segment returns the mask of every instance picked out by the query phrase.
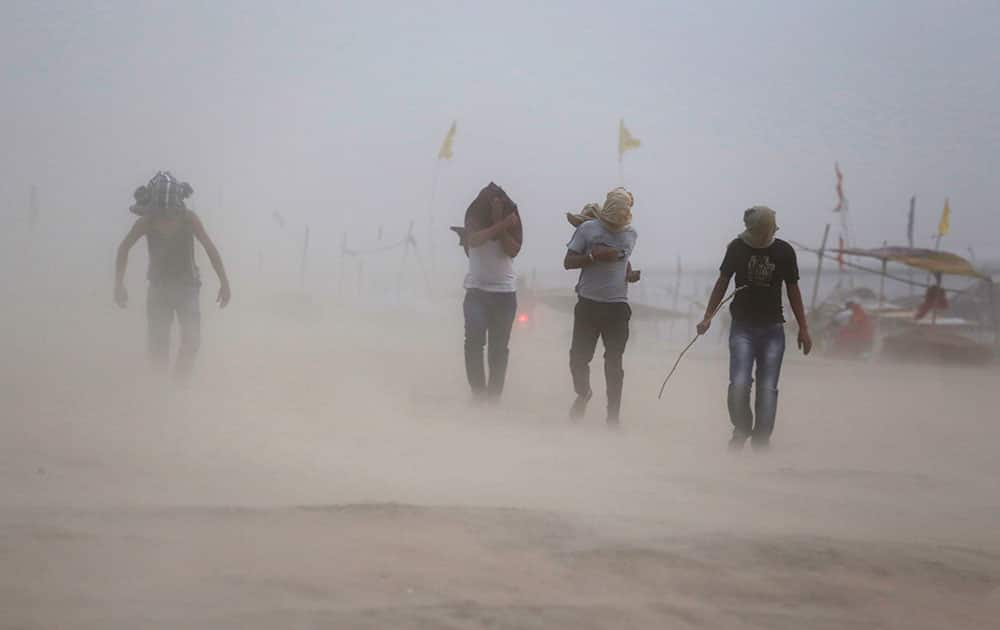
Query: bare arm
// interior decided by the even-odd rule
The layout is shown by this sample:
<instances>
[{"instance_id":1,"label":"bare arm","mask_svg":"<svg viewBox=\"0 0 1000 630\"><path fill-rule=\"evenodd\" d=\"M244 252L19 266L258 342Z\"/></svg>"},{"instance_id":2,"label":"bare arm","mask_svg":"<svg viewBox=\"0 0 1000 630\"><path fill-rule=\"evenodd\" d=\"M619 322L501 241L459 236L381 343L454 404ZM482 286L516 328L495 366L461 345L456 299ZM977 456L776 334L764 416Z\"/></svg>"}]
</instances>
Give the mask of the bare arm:
<instances>
[{"instance_id":1,"label":"bare arm","mask_svg":"<svg viewBox=\"0 0 1000 630\"><path fill-rule=\"evenodd\" d=\"M127 266L129 251L140 238L146 234L146 223L144 219L140 218L135 222L130 230L120 244L117 251L116 260L116 285L122 285Z\"/></svg>"},{"instance_id":2,"label":"bare arm","mask_svg":"<svg viewBox=\"0 0 1000 630\"><path fill-rule=\"evenodd\" d=\"M146 234L147 224L145 219L141 218L136 220L132 227L118 247L115 264L115 279L114 300L117 305L123 308L127 305L128 298L126 290L124 286L124 279L127 266L129 251L140 238Z\"/></svg>"},{"instance_id":3,"label":"bare arm","mask_svg":"<svg viewBox=\"0 0 1000 630\"><path fill-rule=\"evenodd\" d=\"M568 250L564 259L564 268L568 270L581 268L602 262L613 262L618 260L622 253L617 249L601 245L594 245L591 249L589 254L581 254L572 250Z\"/></svg>"},{"instance_id":4,"label":"bare arm","mask_svg":"<svg viewBox=\"0 0 1000 630\"><path fill-rule=\"evenodd\" d=\"M230 287L228 278L220 255L214 243L207 233L201 220L192 211L191 216L195 236L202 245L207 255L220 282L220 288L217 300L221 307L225 307L228 303L230 299Z\"/></svg>"},{"instance_id":5,"label":"bare arm","mask_svg":"<svg viewBox=\"0 0 1000 630\"><path fill-rule=\"evenodd\" d=\"M802 349L805 356L810 353L812 346L812 341L808 329L808 324L800 289L797 283L787 283L787 295L792 310L799 327L798 340L798 347Z\"/></svg>"},{"instance_id":6,"label":"bare arm","mask_svg":"<svg viewBox=\"0 0 1000 630\"><path fill-rule=\"evenodd\" d=\"M469 247L478 247L493 239L502 235L508 227L515 225L518 219L516 214L511 214L501 220L498 220L488 227L480 229L476 226L472 226L472 230L466 233L467 242ZM521 245L518 243L518 251Z\"/></svg>"},{"instance_id":7,"label":"bare arm","mask_svg":"<svg viewBox=\"0 0 1000 630\"><path fill-rule=\"evenodd\" d=\"M569 270L582 268L590 265L595 262L593 258L586 254L580 254L568 249L564 258L564 269Z\"/></svg>"},{"instance_id":8,"label":"bare arm","mask_svg":"<svg viewBox=\"0 0 1000 630\"><path fill-rule=\"evenodd\" d=\"M626 275L626 279L628 283L636 283L640 281L641 275L641 270L633 270L630 261L627 265Z\"/></svg>"},{"instance_id":9,"label":"bare arm","mask_svg":"<svg viewBox=\"0 0 1000 630\"><path fill-rule=\"evenodd\" d=\"M702 322L698 324L697 328L698 334L704 334L710 328L711 320L725 296L732 274L724 273L720 273L719 277L716 282L713 288L708 301Z\"/></svg>"},{"instance_id":10,"label":"bare arm","mask_svg":"<svg viewBox=\"0 0 1000 630\"><path fill-rule=\"evenodd\" d=\"M505 229L500 232L499 238L501 246L506 255L512 258L516 257L519 253L523 243Z\"/></svg>"}]
</instances>

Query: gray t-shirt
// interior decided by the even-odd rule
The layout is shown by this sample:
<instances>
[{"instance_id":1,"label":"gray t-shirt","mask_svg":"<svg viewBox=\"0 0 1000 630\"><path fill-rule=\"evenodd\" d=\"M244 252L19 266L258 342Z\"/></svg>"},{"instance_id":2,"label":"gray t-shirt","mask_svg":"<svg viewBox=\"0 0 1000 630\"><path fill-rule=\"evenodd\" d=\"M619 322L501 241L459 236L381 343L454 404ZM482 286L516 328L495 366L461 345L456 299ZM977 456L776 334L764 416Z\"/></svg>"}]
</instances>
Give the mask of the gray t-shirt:
<instances>
[{"instance_id":1,"label":"gray t-shirt","mask_svg":"<svg viewBox=\"0 0 1000 630\"><path fill-rule=\"evenodd\" d=\"M516 281L513 266L513 259L504 252L499 240L491 240L478 247L469 247L469 271L465 278L464 287L468 289L476 289L489 292L506 293L516 292Z\"/></svg>"},{"instance_id":2,"label":"gray t-shirt","mask_svg":"<svg viewBox=\"0 0 1000 630\"><path fill-rule=\"evenodd\" d=\"M567 246L570 251L577 254L588 254L594 246L601 245L617 249L623 253L622 257L613 262L596 261L581 269L576 291L580 297L599 302L627 302L627 269L629 260L637 239L637 232L630 226L619 232L612 232L599 220L589 220L579 226Z\"/></svg>"}]
</instances>

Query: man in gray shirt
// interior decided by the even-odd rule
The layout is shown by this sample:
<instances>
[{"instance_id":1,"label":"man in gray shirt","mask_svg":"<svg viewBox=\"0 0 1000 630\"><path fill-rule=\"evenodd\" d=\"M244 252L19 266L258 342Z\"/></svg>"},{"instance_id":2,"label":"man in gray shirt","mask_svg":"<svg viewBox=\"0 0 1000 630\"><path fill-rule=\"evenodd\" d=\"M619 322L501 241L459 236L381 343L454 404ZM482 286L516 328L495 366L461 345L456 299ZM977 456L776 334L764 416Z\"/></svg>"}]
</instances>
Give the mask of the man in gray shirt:
<instances>
[{"instance_id":1,"label":"man in gray shirt","mask_svg":"<svg viewBox=\"0 0 1000 630\"><path fill-rule=\"evenodd\" d=\"M597 212L597 218L583 222L577 229L569 243L564 262L565 269L581 269L576 289L578 301L574 311L574 325L570 356L570 368L577 397L569 413L573 419L581 418L592 395L589 379L589 364L595 352L598 338L602 338L605 348L605 371L607 391L607 421L610 426L618 426L624 374L622 360L629 334L630 309L627 298L627 284L639 281L639 271L632 271L629 260L637 239L637 233L631 226L632 195L620 187L610 192L604 204Z\"/></svg>"}]
</instances>

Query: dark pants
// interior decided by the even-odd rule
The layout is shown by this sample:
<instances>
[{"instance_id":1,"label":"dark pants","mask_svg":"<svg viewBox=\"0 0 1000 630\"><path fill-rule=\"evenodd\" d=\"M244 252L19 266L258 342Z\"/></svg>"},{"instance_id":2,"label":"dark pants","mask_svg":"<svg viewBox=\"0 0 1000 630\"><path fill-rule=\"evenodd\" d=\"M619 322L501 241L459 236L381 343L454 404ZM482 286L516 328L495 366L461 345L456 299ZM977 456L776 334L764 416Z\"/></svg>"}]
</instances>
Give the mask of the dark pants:
<instances>
[{"instance_id":1,"label":"dark pants","mask_svg":"<svg viewBox=\"0 0 1000 630\"><path fill-rule=\"evenodd\" d=\"M465 362L468 381L473 392L476 396L486 395L495 398L502 394L509 355L509 341L517 307L517 301L515 292L490 292L468 288L463 305L465 324ZM488 384L484 365L484 347L488 345L487 359L489 366L489 377Z\"/></svg>"},{"instance_id":2,"label":"dark pants","mask_svg":"<svg viewBox=\"0 0 1000 630\"><path fill-rule=\"evenodd\" d=\"M778 397L778 384L785 347L784 327L781 323L759 326L733 321L730 333L730 385L728 406L736 440L752 436L754 443L767 444L774 427ZM754 409L750 409L750 392L754 377L754 367L756 378L756 393Z\"/></svg>"},{"instance_id":3,"label":"dark pants","mask_svg":"<svg viewBox=\"0 0 1000 630\"><path fill-rule=\"evenodd\" d=\"M176 315L180 332L180 344L175 368L179 376L186 376L190 371L201 340L201 326L199 300L200 287L181 284L152 284L148 287L147 298L147 346L150 359L155 366L164 367L169 363L169 349L172 323Z\"/></svg>"},{"instance_id":4,"label":"dark pants","mask_svg":"<svg viewBox=\"0 0 1000 630\"><path fill-rule=\"evenodd\" d=\"M620 409L624 377L623 356L629 335L630 306L625 302L611 303L598 302L580 297L574 311L574 323L570 357L570 368L576 394L584 397L590 393L590 363L594 355L598 338L602 339L605 349L604 364L607 392L608 418L617 419Z\"/></svg>"}]
</instances>

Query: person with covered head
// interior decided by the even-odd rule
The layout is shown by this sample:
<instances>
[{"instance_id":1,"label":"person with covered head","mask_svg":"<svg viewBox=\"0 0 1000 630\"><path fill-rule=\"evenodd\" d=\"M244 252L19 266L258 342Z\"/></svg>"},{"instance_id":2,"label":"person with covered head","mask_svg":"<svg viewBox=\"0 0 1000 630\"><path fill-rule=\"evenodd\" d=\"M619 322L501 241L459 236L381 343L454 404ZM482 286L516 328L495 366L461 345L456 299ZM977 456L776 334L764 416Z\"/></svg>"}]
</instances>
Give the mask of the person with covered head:
<instances>
[{"instance_id":1,"label":"person with covered head","mask_svg":"<svg viewBox=\"0 0 1000 630\"><path fill-rule=\"evenodd\" d=\"M630 259L638 236L631 224L634 197L622 187L609 192L603 205L588 204L580 215L570 215L570 222L577 228L567 246L563 268L580 270L576 291L579 298L574 310L574 322L570 354L570 368L576 398L570 410L571 419L582 418L592 394L589 368L599 338L603 341L605 350L604 361L607 397L607 422L611 427L619 424L624 378L623 357L628 339L631 310L628 301L628 283L639 281L639 272L631 270Z\"/></svg>"},{"instance_id":2,"label":"person with covered head","mask_svg":"<svg viewBox=\"0 0 1000 630\"><path fill-rule=\"evenodd\" d=\"M452 228L458 235L468 257L469 265L464 284L466 292L463 305L465 328L464 352L467 378L475 401L497 402L503 392L509 357L509 342L517 308L516 283L513 260L521 250L523 233L517 206L502 188L492 182L481 190L467 210L463 228ZM484 364L484 348L487 344L488 376Z\"/></svg>"},{"instance_id":3,"label":"person with covered head","mask_svg":"<svg viewBox=\"0 0 1000 630\"><path fill-rule=\"evenodd\" d=\"M180 342L175 367L175 375L182 379L189 375L201 340L199 295L201 283L198 267L195 262L194 241L198 240L205 250L220 282L217 301L221 308L227 306L231 296L230 287L220 254L197 215L186 207L185 200L194 192L190 185L177 179L169 171L160 171L145 185L134 192L135 204L129 209L139 216L117 250L114 300L121 309L127 307L128 295L124 281L130 248L142 237L146 238L149 256L147 301L147 348L152 364L165 368L169 362L170 329L176 315L180 331Z\"/></svg>"},{"instance_id":4,"label":"person with covered head","mask_svg":"<svg viewBox=\"0 0 1000 630\"><path fill-rule=\"evenodd\" d=\"M741 449L749 437L754 448L767 448L774 428L778 399L778 384L785 348L784 320L781 289L785 284L789 302L798 325L798 346L806 355L811 351L812 345L799 286L799 273L795 251L789 243L775 237L778 229L774 210L765 206L754 206L744 212L745 230L728 245L720 270L720 274L710 296L703 321L697 325L698 334L708 332L713 316L722 302L731 279L735 277L736 292L730 308L732 319L729 338L730 354L730 382L728 390L727 403L733 431L729 446L735 450ZM756 366L756 396L751 410L751 392Z\"/></svg>"}]
</instances>

